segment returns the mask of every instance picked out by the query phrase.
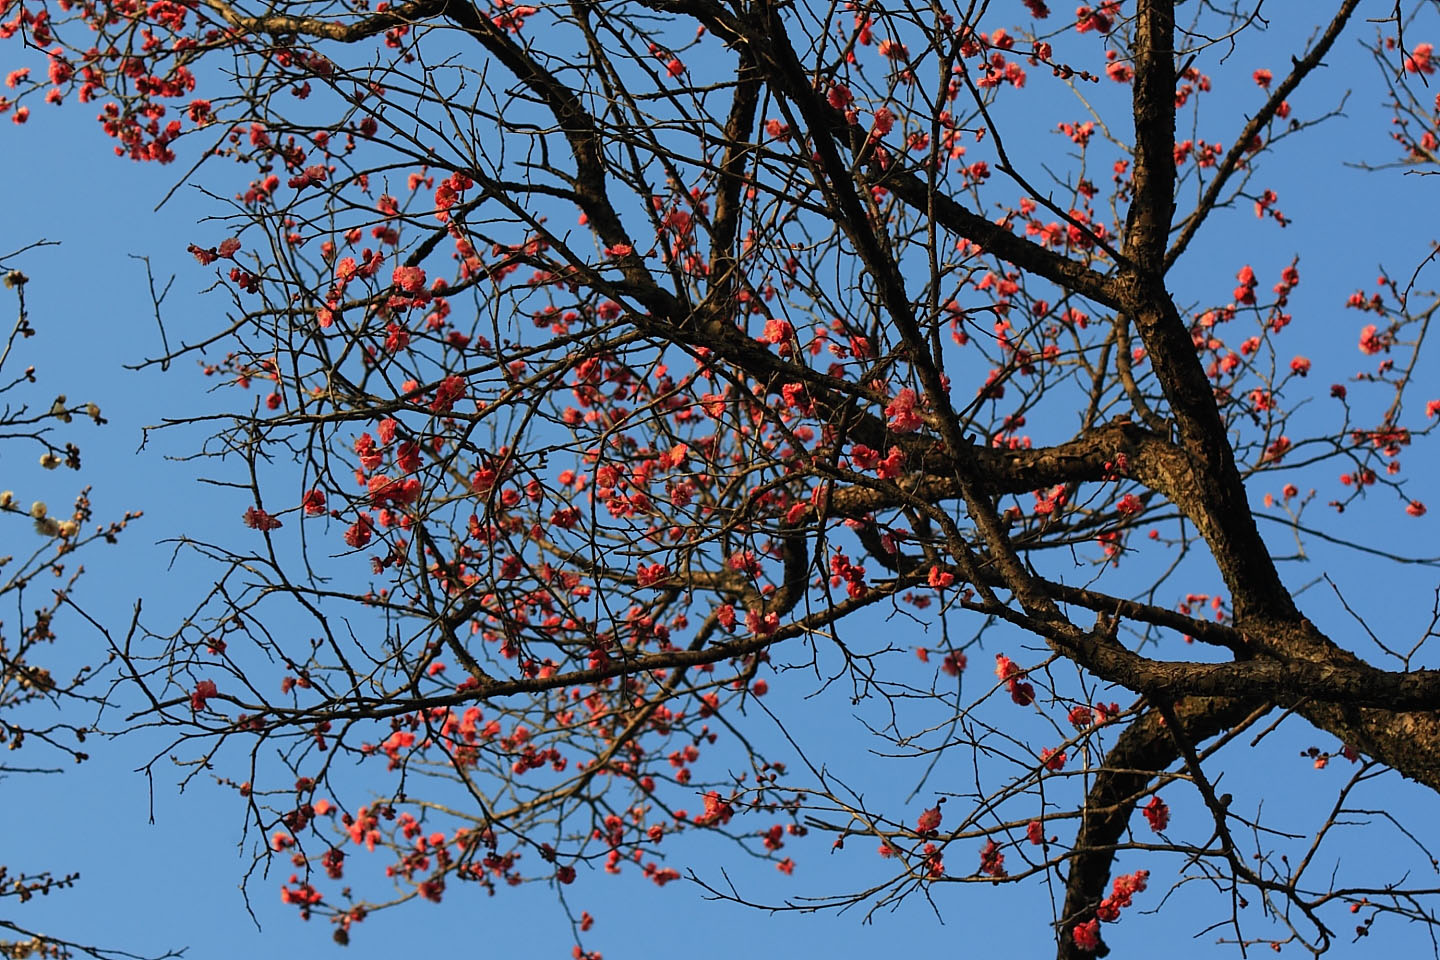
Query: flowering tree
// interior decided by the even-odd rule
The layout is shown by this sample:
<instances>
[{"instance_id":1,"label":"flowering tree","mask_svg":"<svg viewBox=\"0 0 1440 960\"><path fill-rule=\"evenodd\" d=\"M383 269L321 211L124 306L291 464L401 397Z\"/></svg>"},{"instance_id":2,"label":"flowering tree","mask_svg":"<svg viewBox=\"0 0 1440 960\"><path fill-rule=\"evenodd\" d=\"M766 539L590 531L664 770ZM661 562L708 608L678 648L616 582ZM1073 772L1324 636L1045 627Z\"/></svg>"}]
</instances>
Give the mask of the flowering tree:
<instances>
[{"instance_id":1,"label":"flowering tree","mask_svg":"<svg viewBox=\"0 0 1440 960\"><path fill-rule=\"evenodd\" d=\"M808 851L862 858L872 881L804 908L944 897L952 883L1023 883L1050 891L1057 957L1104 955L1104 931L1157 884L1209 883L1222 941L1324 948L1388 915L1433 922L1432 885L1319 855L1351 818L1350 795L1385 770L1440 790L1440 674L1424 669L1425 651L1307 618L1281 561L1327 540L1371 558L1416 561L1385 541L1334 537L1314 515L1348 510L1428 524L1398 454L1433 429L1440 401L1413 396L1434 299L1401 276L1350 296L1366 370L1317 393L1309 378L1318 322L1287 313L1300 262L1261 277L1244 245L1299 243L1263 164L1327 128L1290 104L1357 24L1358 0L1334 3L1312 35L1266 68L1229 55L1260 29L1258 5L1111 0L1064 17L1039 0L988 5L614 0L537 5L439 0L273 6L221 0L103 3L7 0L2 30L44 54L10 74L9 115L23 124L34 100L95 102L118 156L192 166L186 176L233 195L225 223L188 246L227 297L226 321L167 345L161 363L191 358L247 399L206 449L246 497L233 540L190 545L217 564L216 585L181 626L121 651L146 704L136 721L172 725L200 771L217 766L244 797L268 855L293 862L280 894L305 917L329 917L340 942L374 909L536 880L565 888L582 874L639 872L660 885L682 875L686 833L717 833L790 875ZM1283 722L1327 739L1305 762L1337 768L1333 808L1312 827L1217 785ZM1411 11L1399 11L1372 42L1405 164L1438 162L1431 52ZM916 797L846 788L821 748L785 731L809 695L838 697L902 770L918 772ZM1192 252L1219 231L1230 259L1196 287ZM1212 85L1249 98L1243 111L1212 108ZM574 916L579 957L593 917Z\"/></svg>"},{"instance_id":2,"label":"flowering tree","mask_svg":"<svg viewBox=\"0 0 1440 960\"><path fill-rule=\"evenodd\" d=\"M73 763L87 760L86 735L95 731L73 717L103 700L92 692L94 672L87 666L70 676L56 676L48 666L49 650L57 638L55 621L72 602L70 595L83 570L73 559L79 550L99 541L112 543L138 513L128 513L119 521L88 528L92 515L89 487L75 494L72 510L57 511L40 498L25 505L13 490L0 491L0 523L5 531L5 555L0 557L0 599L14 606L19 620L0 623L0 741L13 757L60 756ZM85 418L98 425L106 422L95 402L74 404L61 394L51 402L32 402L42 376L33 365L15 374L14 363L24 352L24 341L36 334L26 310L25 291L29 279L13 264L38 243L0 258L0 279L17 300L17 316L0 348L0 433L7 457L38 451L39 468L80 470L80 446L56 435L60 426ZM17 917L0 917L0 957L130 956L35 932ZM73 886L80 874L0 864L0 898L12 897L20 903ZM59 773L57 768L30 765L22 760L0 765L0 775ZM23 477L12 459L7 482ZM71 609L71 620L85 615Z\"/></svg>"}]
</instances>

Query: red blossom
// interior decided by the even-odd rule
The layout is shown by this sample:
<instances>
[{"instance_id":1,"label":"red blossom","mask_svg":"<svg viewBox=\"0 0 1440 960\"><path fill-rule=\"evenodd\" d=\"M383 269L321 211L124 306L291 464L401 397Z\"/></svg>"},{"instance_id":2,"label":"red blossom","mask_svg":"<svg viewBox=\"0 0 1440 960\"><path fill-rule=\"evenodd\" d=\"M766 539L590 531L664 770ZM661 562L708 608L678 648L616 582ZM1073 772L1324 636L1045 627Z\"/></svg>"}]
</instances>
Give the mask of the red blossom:
<instances>
[{"instance_id":1,"label":"red blossom","mask_svg":"<svg viewBox=\"0 0 1440 960\"><path fill-rule=\"evenodd\" d=\"M242 516L244 524L248 527L265 532L279 528L283 525L280 519L269 514L265 510L255 507L249 507Z\"/></svg>"},{"instance_id":2,"label":"red blossom","mask_svg":"<svg viewBox=\"0 0 1440 960\"><path fill-rule=\"evenodd\" d=\"M664 564L658 562L649 566L641 565L637 570L636 580L639 586L652 586L662 584L669 579L670 572Z\"/></svg>"},{"instance_id":3,"label":"red blossom","mask_svg":"<svg viewBox=\"0 0 1440 960\"><path fill-rule=\"evenodd\" d=\"M979 872L998 879L1006 876L1007 872L1004 866L1004 854L994 840L990 838L981 850Z\"/></svg>"},{"instance_id":4,"label":"red blossom","mask_svg":"<svg viewBox=\"0 0 1440 960\"><path fill-rule=\"evenodd\" d=\"M902 434L915 432L923 425L923 421L915 412L918 397L913 389L903 388L885 408L885 414L889 418L888 426L893 432Z\"/></svg>"},{"instance_id":5,"label":"red blossom","mask_svg":"<svg viewBox=\"0 0 1440 960\"><path fill-rule=\"evenodd\" d=\"M1106 0L1096 10L1084 5L1079 7L1075 11L1076 21L1075 28L1077 32L1082 33L1093 31L1103 35L1109 33L1113 28L1113 18L1118 14L1120 5L1119 0Z\"/></svg>"},{"instance_id":6,"label":"red blossom","mask_svg":"<svg viewBox=\"0 0 1440 960\"><path fill-rule=\"evenodd\" d=\"M422 268L415 266L398 266L393 270L392 280L393 284L408 293L417 293L425 289L426 275Z\"/></svg>"},{"instance_id":7,"label":"red blossom","mask_svg":"<svg viewBox=\"0 0 1440 960\"><path fill-rule=\"evenodd\" d=\"M763 334L759 339L762 343L773 344L782 344L790 341L794 334L794 329L789 322L776 318L772 318L766 322Z\"/></svg>"},{"instance_id":8,"label":"red blossom","mask_svg":"<svg viewBox=\"0 0 1440 960\"><path fill-rule=\"evenodd\" d=\"M208 699L215 697L219 694L214 680L205 679L197 683L190 697L190 704L193 712L199 712L206 709Z\"/></svg>"},{"instance_id":9,"label":"red blossom","mask_svg":"<svg viewBox=\"0 0 1440 960\"><path fill-rule=\"evenodd\" d=\"M1144 807L1142 811L1152 830L1158 833L1166 829L1169 822L1169 808L1160 797L1157 795L1152 797L1148 804Z\"/></svg>"},{"instance_id":10,"label":"red blossom","mask_svg":"<svg viewBox=\"0 0 1440 960\"><path fill-rule=\"evenodd\" d=\"M431 410L440 413L449 412L455 403L466 395L467 389L467 384L464 378L459 376L451 376L442 380L436 389L435 395L430 405Z\"/></svg>"},{"instance_id":11,"label":"red blossom","mask_svg":"<svg viewBox=\"0 0 1440 960\"><path fill-rule=\"evenodd\" d=\"M1432 74L1436 70L1433 61L1434 47L1429 42L1417 44L1413 49L1412 53L1404 59L1404 69L1410 73Z\"/></svg>"},{"instance_id":12,"label":"red blossom","mask_svg":"<svg viewBox=\"0 0 1440 960\"><path fill-rule=\"evenodd\" d=\"M1292 443L1287 436L1282 435L1267 446L1262 456L1262 462L1278 463L1291 448Z\"/></svg>"},{"instance_id":13,"label":"red blossom","mask_svg":"<svg viewBox=\"0 0 1440 960\"><path fill-rule=\"evenodd\" d=\"M902 473L906 460L904 452L899 446L892 446L886 458L878 462L876 472L879 479L898 479Z\"/></svg>"},{"instance_id":14,"label":"red blossom","mask_svg":"<svg viewBox=\"0 0 1440 960\"><path fill-rule=\"evenodd\" d=\"M872 137L883 137L889 134L895 122L895 115L887 108L883 107L875 112L872 131Z\"/></svg>"},{"instance_id":15,"label":"red blossom","mask_svg":"<svg viewBox=\"0 0 1440 960\"><path fill-rule=\"evenodd\" d=\"M344 540L347 545L357 549L366 546L371 538L374 527L372 522L368 516L362 516L360 520L348 527L344 535Z\"/></svg>"},{"instance_id":16,"label":"red blossom","mask_svg":"<svg viewBox=\"0 0 1440 960\"><path fill-rule=\"evenodd\" d=\"M863 444L856 443L851 450L851 459L854 466L857 470L867 471L875 468L880 459L880 453Z\"/></svg>"},{"instance_id":17,"label":"red blossom","mask_svg":"<svg viewBox=\"0 0 1440 960\"><path fill-rule=\"evenodd\" d=\"M722 825L728 823L734 814L734 809L730 803L722 798L717 791L708 791L703 797L705 808L704 813L695 817L693 822L699 826Z\"/></svg>"},{"instance_id":18,"label":"red blossom","mask_svg":"<svg viewBox=\"0 0 1440 960\"><path fill-rule=\"evenodd\" d=\"M377 506L383 507L391 504L401 506L413 504L419 497L422 491L422 485L419 479L411 477L400 480L393 480L381 473L368 480L368 491L371 502Z\"/></svg>"},{"instance_id":19,"label":"red blossom","mask_svg":"<svg viewBox=\"0 0 1440 960\"><path fill-rule=\"evenodd\" d=\"M1072 935L1075 945L1083 950L1091 952L1097 951L1100 946L1099 927L1099 921L1095 919L1075 925L1072 930Z\"/></svg>"},{"instance_id":20,"label":"red blossom","mask_svg":"<svg viewBox=\"0 0 1440 960\"><path fill-rule=\"evenodd\" d=\"M1388 349L1389 343L1388 334L1377 334L1377 325L1371 324L1362 329L1359 342L1359 348L1362 353L1369 355L1374 355Z\"/></svg>"},{"instance_id":21,"label":"red blossom","mask_svg":"<svg viewBox=\"0 0 1440 960\"><path fill-rule=\"evenodd\" d=\"M1125 494L1116 505L1116 512L1123 517L1129 517L1144 511L1144 504L1142 500L1133 494Z\"/></svg>"}]
</instances>

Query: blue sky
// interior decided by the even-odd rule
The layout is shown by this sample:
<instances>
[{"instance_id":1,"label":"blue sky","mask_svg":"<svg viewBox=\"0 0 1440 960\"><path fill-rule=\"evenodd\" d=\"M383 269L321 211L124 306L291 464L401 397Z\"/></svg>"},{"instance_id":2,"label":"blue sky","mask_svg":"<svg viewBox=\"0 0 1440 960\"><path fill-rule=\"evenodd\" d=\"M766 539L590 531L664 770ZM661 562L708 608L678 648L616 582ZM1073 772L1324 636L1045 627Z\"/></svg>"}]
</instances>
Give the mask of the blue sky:
<instances>
[{"instance_id":1,"label":"blue sky","mask_svg":"<svg viewBox=\"0 0 1440 960\"><path fill-rule=\"evenodd\" d=\"M41 368L36 403L60 393L101 404L110 425L68 427L86 456L81 475L45 473L5 450L1 486L59 504L81 483L94 483L97 520L145 510L119 546L92 550L77 600L118 637L138 596L148 624L174 622L210 583L212 572L166 542L178 536L235 538L240 505L232 493L199 483L196 463L184 461L205 439L196 429L142 433L171 415L220 408L197 368L183 360L170 371L123 369L160 352L140 255L148 255L161 282L177 276L164 313L172 344L215 329L226 303L200 295L209 277L184 250L189 242L213 243L215 205L190 186L156 209L187 163L161 169L114 158L88 107L37 108L24 129L0 122L0 172L10 187L0 251L48 238L62 245L32 251L14 264L30 275L29 308L37 334L20 358ZM283 873L250 880L250 914L238 886L251 862L237 796L200 777L181 795L174 786L186 772L161 758L153 782L134 772L167 744L142 730L115 741L94 741L91 762L57 776L12 776L0 783L12 821L0 863L81 872L79 887L0 914L40 930L149 955L184 946L196 958L247 957L259 951L333 951L324 921L302 924L277 898ZM1405 275L1423 258L1433 233L1428 181L1400 168L1369 173L1346 164L1392 158L1375 71L1353 33L1294 104L1311 117L1349 97L1344 114L1299 138L1265 163L1293 226L1257 228L1249 210L1223 212L1173 281L1180 299L1220 297L1247 261L1267 286L1295 253L1301 256L1292 345L1312 358L1318 406L1325 387L1362 368L1355 344L1362 318L1341 308L1350 290L1371 285L1380 266ZM698 886L681 881L659 890L633 872L619 879L585 876L567 891L571 904L600 918L592 945L613 960L677 950L694 959L804 952L849 958L962 949L1020 956L1046 953L1049 912L1043 889L942 885L933 892L940 917L918 896L864 924L860 916L773 914L705 900ZM416 948L539 957L568 956L571 939L554 891L537 883L487 900L454 888L443 905L418 904L367 920L348 949L351 956L381 957ZM1329 574L1377 634L1416 639L1428 620L1435 569L1381 564L1319 546L1308 563L1283 570L1296 588ZM1225 783L1239 802L1291 809L1298 824L1330 802L1341 772L1311 770L1297 752L1312 744L1332 750L1332 740L1293 723L1232 764ZM733 863L707 838L689 837L672 864L723 884L722 866L755 898L816 893L877 874L870 850L827 855L828 839L795 843L798 884L781 883L770 864ZM1432 442L1405 452L1405 465L1433 512L1417 522L1387 502L1324 518L1326 532L1379 537L1398 551L1434 555L1440 488L1432 480L1440 463ZM847 779L881 793L893 788L840 706L780 695L772 705L795 711L792 723ZM1214 955L1213 933L1194 939L1207 901L1189 884L1156 916L1129 918L1106 933L1117 954L1162 942L1174 957ZM1281 28L1242 39L1231 63L1208 68L1217 81L1213 111L1239 114L1260 104L1249 71L1285 64L1296 33ZM1434 822L1436 799L1405 787L1393 773L1367 787L1370 804L1415 825ZM103 656L100 638L75 617L62 620L57 661L96 662ZM1323 581L1302 594L1307 612L1344 644L1356 634ZM1401 857L1403 839L1382 827L1341 844L1350 860ZM1402 955L1430 945L1421 928L1382 923L1376 935ZM1368 955L1342 935L1335 956ZM1283 481L1251 486L1254 501ZM120 727L125 711L116 709L101 726ZM1176 818L1197 809L1176 796ZM1037 135L1032 150L1054 149L1054 142ZM25 528L10 523L3 536L26 537ZM857 630L893 630L876 619Z\"/></svg>"}]
</instances>

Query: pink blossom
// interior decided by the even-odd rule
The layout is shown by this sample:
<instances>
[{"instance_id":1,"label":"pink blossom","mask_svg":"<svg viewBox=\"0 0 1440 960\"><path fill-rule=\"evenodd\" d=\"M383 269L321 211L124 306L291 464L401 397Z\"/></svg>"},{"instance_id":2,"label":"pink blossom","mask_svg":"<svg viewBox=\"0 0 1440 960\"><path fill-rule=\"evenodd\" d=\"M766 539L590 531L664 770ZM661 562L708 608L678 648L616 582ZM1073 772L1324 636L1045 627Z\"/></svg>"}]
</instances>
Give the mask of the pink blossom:
<instances>
[{"instance_id":1,"label":"pink blossom","mask_svg":"<svg viewBox=\"0 0 1440 960\"><path fill-rule=\"evenodd\" d=\"M915 412L917 397L913 389L903 388L885 408L885 413L890 419L888 425L893 432L902 434L915 432L923 425L923 421Z\"/></svg>"}]
</instances>

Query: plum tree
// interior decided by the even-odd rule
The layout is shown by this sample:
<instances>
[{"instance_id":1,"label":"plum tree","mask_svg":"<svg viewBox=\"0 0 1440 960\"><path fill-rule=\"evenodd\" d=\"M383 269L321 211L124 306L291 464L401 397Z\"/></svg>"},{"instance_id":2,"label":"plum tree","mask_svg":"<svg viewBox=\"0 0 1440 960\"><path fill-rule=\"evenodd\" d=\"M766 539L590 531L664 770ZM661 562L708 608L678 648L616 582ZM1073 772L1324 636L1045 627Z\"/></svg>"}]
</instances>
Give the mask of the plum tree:
<instances>
[{"instance_id":1,"label":"plum tree","mask_svg":"<svg viewBox=\"0 0 1440 960\"><path fill-rule=\"evenodd\" d=\"M1291 312L1304 246L1330 241L1293 231L1263 164L1322 140L1338 108L1290 105L1362 27L1350 0L1259 67L1231 54L1265 33L1259 3L1105 2L1062 17L1040 0L1000 4L639 0L256 3L9 1L3 30L44 55L10 74L10 116L23 123L34 100L95 102L118 156L188 164L222 217L188 247L223 292L226 319L169 345L155 363L192 359L245 398L205 450L246 498L233 541L190 544L219 571L184 623L124 652L147 722L171 724L201 771L216 766L246 798L269 855L294 861L281 895L304 915L329 917L341 943L370 911L455 890L637 870L660 885L680 876L686 834L715 833L790 875L807 851L862 848L874 881L803 907L888 904L958 883L1049 885L1057 957L1105 955L1104 931L1153 881L1210 883L1222 941L1327 950L1353 913L1363 935L1385 915L1434 922L1424 882L1330 868L1319 852L1349 818L1348 797L1385 771L1440 790L1440 680L1421 645L1338 641L1351 622L1303 608L1286 564L1329 542L1371 559L1436 566L1395 547L1388 520L1427 525L1420 484L1400 469L1399 454L1433 430L1440 401L1414 398L1434 299L1407 272L1349 295L1368 369L1316 392L1308 356L1350 336ZM1333 737L1304 761L1344 768L1331 812L1306 829L1218 781L1283 722ZM1403 164L1435 164L1440 116L1424 85L1434 69L1416 3L1369 35ZM917 786L914 792L850 788L832 773L837 741L800 734L811 694L832 698ZM1356 536L1310 518L1350 510L1384 518ZM1245 249L1294 243L1295 256L1257 271ZM370 895L357 873L378 856L395 892ZM580 956L589 914L574 919Z\"/></svg>"}]
</instances>

